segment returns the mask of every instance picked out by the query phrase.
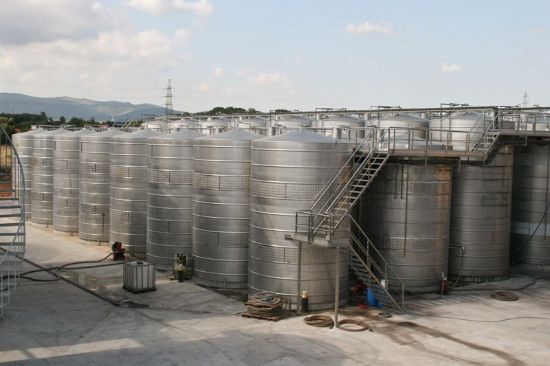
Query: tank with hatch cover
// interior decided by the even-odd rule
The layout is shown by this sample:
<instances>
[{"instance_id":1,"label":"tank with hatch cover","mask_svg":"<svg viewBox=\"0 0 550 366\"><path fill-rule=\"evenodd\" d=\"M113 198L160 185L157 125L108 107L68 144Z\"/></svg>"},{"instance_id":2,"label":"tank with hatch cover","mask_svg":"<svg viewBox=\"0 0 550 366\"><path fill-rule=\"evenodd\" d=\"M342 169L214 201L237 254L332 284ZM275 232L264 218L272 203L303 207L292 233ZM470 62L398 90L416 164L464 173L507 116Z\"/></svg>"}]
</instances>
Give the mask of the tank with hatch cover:
<instances>
[{"instance_id":1,"label":"tank with hatch cover","mask_svg":"<svg viewBox=\"0 0 550 366\"><path fill-rule=\"evenodd\" d=\"M309 306L311 310L325 309L333 306L335 297L334 278L336 267L335 249L304 245L300 253L298 242L285 240L285 235L294 233L295 225L295 215L298 210L309 209L322 191L344 164L351 151L351 144L339 141L313 132L304 130L281 135L272 136L253 141L252 146L251 215L249 262L249 294L267 291L292 299L293 305L298 294L298 270L301 266L301 289L309 292ZM340 302L345 302L347 298L348 260L346 255L342 255L340 262Z\"/></svg>"},{"instance_id":2,"label":"tank with hatch cover","mask_svg":"<svg viewBox=\"0 0 550 366\"><path fill-rule=\"evenodd\" d=\"M442 276L447 274L451 201L452 170L450 166L440 165L417 165L388 162L368 189L365 200L362 226L369 237L399 278L403 281L406 291L419 292L437 291L440 287Z\"/></svg>"},{"instance_id":3,"label":"tank with hatch cover","mask_svg":"<svg viewBox=\"0 0 550 366\"><path fill-rule=\"evenodd\" d=\"M147 168L149 152L147 142L150 137L158 136L159 132L149 129L143 129L132 132L113 136L111 140L110 169L111 184L110 201L110 242L121 242L129 252L139 255L144 255L146 251L147 197Z\"/></svg>"},{"instance_id":4,"label":"tank with hatch cover","mask_svg":"<svg viewBox=\"0 0 550 366\"><path fill-rule=\"evenodd\" d=\"M247 288L248 252L250 213L250 168L251 142L261 136L247 131L234 129L218 134L194 139L193 210L193 249L194 271L193 278L196 283L210 287L225 288Z\"/></svg>"},{"instance_id":5,"label":"tank with hatch cover","mask_svg":"<svg viewBox=\"0 0 550 366\"><path fill-rule=\"evenodd\" d=\"M232 123L231 119L224 117L216 117L212 118L208 117L210 118L204 119L199 121L200 130L203 134L208 135L212 135L226 131L231 128Z\"/></svg>"},{"instance_id":6,"label":"tank with hatch cover","mask_svg":"<svg viewBox=\"0 0 550 366\"><path fill-rule=\"evenodd\" d=\"M200 126L198 121L194 119L190 118L186 118L184 119L176 120L169 123L168 125L168 129L170 133L173 133L179 131L191 129L192 130L198 130Z\"/></svg>"},{"instance_id":7,"label":"tank with hatch cover","mask_svg":"<svg viewBox=\"0 0 550 366\"><path fill-rule=\"evenodd\" d=\"M190 130L184 130L177 132L151 137L148 141L149 151L147 205L147 260L155 264L157 268L165 270L173 269L175 254L184 254L191 259L192 247L192 227L193 217L192 213L193 179L193 140L203 134Z\"/></svg>"},{"instance_id":8,"label":"tank with hatch cover","mask_svg":"<svg viewBox=\"0 0 550 366\"><path fill-rule=\"evenodd\" d=\"M259 117L244 117L238 121L238 128L254 132L260 135L267 135L267 128L268 122L265 118Z\"/></svg>"},{"instance_id":9,"label":"tank with hatch cover","mask_svg":"<svg viewBox=\"0 0 550 366\"><path fill-rule=\"evenodd\" d=\"M304 128L308 128L312 126L312 120L306 116L298 115L281 115L277 117L268 124L275 130L275 134L282 134L294 131L298 131Z\"/></svg>"},{"instance_id":10,"label":"tank with hatch cover","mask_svg":"<svg viewBox=\"0 0 550 366\"><path fill-rule=\"evenodd\" d=\"M462 165L453 172L452 202L451 217L449 263L449 276L467 282L478 282L508 279L512 193L513 165L513 145L504 145L490 164L482 166L474 166Z\"/></svg>"},{"instance_id":11,"label":"tank with hatch cover","mask_svg":"<svg viewBox=\"0 0 550 366\"><path fill-rule=\"evenodd\" d=\"M491 117L483 113L473 111L457 112L445 117L430 119L431 141L445 145L454 150L465 151L472 151L483 134L485 130L491 123Z\"/></svg>"},{"instance_id":12,"label":"tank with hatch cover","mask_svg":"<svg viewBox=\"0 0 550 366\"><path fill-rule=\"evenodd\" d=\"M36 224L47 225L53 224L53 195L54 191L53 186L54 148L54 137L70 131L63 129L55 129L31 135L33 142L32 156L31 201L32 209L31 222Z\"/></svg>"},{"instance_id":13,"label":"tank with hatch cover","mask_svg":"<svg viewBox=\"0 0 550 366\"><path fill-rule=\"evenodd\" d=\"M327 136L331 136L335 138L353 142L360 141L365 137L365 120L361 118L351 115L336 114L334 115L330 115L314 121L313 126L317 132Z\"/></svg>"},{"instance_id":14,"label":"tank with hatch cover","mask_svg":"<svg viewBox=\"0 0 550 366\"><path fill-rule=\"evenodd\" d=\"M55 136L54 139L54 175L53 182L54 186L53 207L53 229L61 233L72 234L77 233L79 229L79 193L80 189L79 182L80 154L80 137L94 132L91 130L83 129Z\"/></svg>"},{"instance_id":15,"label":"tank with hatch cover","mask_svg":"<svg viewBox=\"0 0 550 366\"><path fill-rule=\"evenodd\" d=\"M109 242L110 238L110 191L111 187L110 170L110 164L111 142L112 137L124 133L116 129L108 129L108 130L96 133L85 135L80 137L80 186L79 209L79 238L84 241L97 242Z\"/></svg>"}]
</instances>

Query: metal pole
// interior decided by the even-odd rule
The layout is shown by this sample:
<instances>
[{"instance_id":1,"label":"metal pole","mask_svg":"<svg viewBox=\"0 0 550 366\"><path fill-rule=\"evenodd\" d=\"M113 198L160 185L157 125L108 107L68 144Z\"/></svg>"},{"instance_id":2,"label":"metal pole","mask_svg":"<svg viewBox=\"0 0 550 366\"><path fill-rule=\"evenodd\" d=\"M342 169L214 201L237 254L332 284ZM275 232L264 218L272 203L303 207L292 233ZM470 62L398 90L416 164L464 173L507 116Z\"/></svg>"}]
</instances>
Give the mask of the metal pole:
<instances>
[{"instance_id":1,"label":"metal pole","mask_svg":"<svg viewBox=\"0 0 550 366\"><path fill-rule=\"evenodd\" d=\"M340 256L340 248L338 245L336 248L336 265L335 286L335 308L334 313L335 311L334 319L335 327L338 328L338 323L339 301L339 288Z\"/></svg>"},{"instance_id":2,"label":"metal pole","mask_svg":"<svg viewBox=\"0 0 550 366\"><path fill-rule=\"evenodd\" d=\"M297 280L297 298L296 307L297 313L300 313L302 309L301 308L301 277L302 257L302 243L303 242L299 241L298 252L298 259Z\"/></svg>"}]
</instances>

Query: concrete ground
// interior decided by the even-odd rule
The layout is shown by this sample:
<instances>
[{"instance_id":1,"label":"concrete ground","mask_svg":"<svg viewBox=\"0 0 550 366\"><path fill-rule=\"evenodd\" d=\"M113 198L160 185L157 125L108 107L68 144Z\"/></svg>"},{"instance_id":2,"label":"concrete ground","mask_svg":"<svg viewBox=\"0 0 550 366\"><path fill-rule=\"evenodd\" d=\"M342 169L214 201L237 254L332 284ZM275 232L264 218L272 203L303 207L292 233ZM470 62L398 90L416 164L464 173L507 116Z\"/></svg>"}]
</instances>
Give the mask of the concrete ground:
<instances>
[{"instance_id":1,"label":"concrete ground","mask_svg":"<svg viewBox=\"0 0 550 366\"><path fill-rule=\"evenodd\" d=\"M15 365L246 365L294 366L301 365L548 365L550 357L550 282L546 280L533 281L523 275L502 283L485 285L486 291L479 291L479 286L470 286L440 299L433 295L410 299L408 309L413 313L379 320L374 309L367 318L373 332L348 332L338 329L316 328L306 325L301 317L292 316L277 323L239 317L237 313L244 310L242 302L188 282L182 284L168 279L166 275L159 274L157 280L158 291L134 295L121 289L121 265L93 269L68 271L64 275L69 279L119 302L124 299L134 307L115 306L64 281L50 282L33 282L22 279L14 300L0 322L0 365ZM44 266L54 266L73 261L99 259L109 253L108 248L81 244L77 238L55 234L50 230L28 224L27 258ZM517 292L520 298L514 302L504 302L490 299L491 287L497 285L517 289L530 284L526 289ZM43 274L32 274L36 277L49 278ZM36 268L27 264L24 269L31 270Z\"/></svg>"}]
</instances>

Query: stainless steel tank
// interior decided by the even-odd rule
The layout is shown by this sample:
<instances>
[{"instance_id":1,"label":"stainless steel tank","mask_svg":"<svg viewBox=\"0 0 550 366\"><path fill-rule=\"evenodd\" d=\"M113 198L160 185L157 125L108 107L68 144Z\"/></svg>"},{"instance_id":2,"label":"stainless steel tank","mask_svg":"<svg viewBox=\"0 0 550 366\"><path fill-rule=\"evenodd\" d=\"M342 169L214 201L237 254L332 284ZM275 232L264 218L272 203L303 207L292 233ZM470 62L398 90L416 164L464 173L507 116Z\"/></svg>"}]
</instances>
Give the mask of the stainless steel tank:
<instances>
[{"instance_id":1,"label":"stainless steel tank","mask_svg":"<svg viewBox=\"0 0 550 366\"><path fill-rule=\"evenodd\" d=\"M251 131L263 136L267 135L267 126L268 122L265 118L257 117L253 117L247 118L245 117L238 121L238 128Z\"/></svg>"},{"instance_id":2,"label":"stainless steel tank","mask_svg":"<svg viewBox=\"0 0 550 366\"><path fill-rule=\"evenodd\" d=\"M169 122L165 120L161 119L155 119L155 120L144 122L142 126L144 128L153 130L162 133L168 132L169 130Z\"/></svg>"},{"instance_id":3,"label":"stainless steel tank","mask_svg":"<svg viewBox=\"0 0 550 366\"><path fill-rule=\"evenodd\" d=\"M535 142L531 142L526 146L516 147L514 161L513 196L511 233L512 263L521 263L526 270L550 272L550 214L550 157L550 145L540 145Z\"/></svg>"},{"instance_id":4,"label":"stainless steel tank","mask_svg":"<svg viewBox=\"0 0 550 366\"><path fill-rule=\"evenodd\" d=\"M111 184L110 231L110 242L121 242L129 252L139 255L144 255L146 251L147 179L147 161L149 153L147 142L148 138L158 136L159 132L149 129L142 129L129 133L113 136L111 140L110 169Z\"/></svg>"},{"instance_id":5,"label":"stainless steel tank","mask_svg":"<svg viewBox=\"0 0 550 366\"><path fill-rule=\"evenodd\" d=\"M231 119L224 117L218 117L214 118L208 118L204 120L199 120L200 130L204 135L213 135L218 133L223 132L231 128L232 123Z\"/></svg>"},{"instance_id":6,"label":"stainless steel tank","mask_svg":"<svg viewBox=\"0 0 550 366\"><path fill-rule=\"evenodd\" d=\"M441 118L437 118L430 120L431 140L450 147L454 150L465 151L472 151L480 138L482 137L485 130L491 124L491 117L479 112L469 111L454 113L447 117Z\"/></svg>"},{"instance_id":7,"label":"stainless steel tank","mask_svg":"<svg viewBox=\"0 0 550 366\"><path fill-rule=\"evenodd\" d=\"M193 191L193 140L203 135L198 132L189 130L152 137L148 140L149 151L148 190L147 239L147 260L155 264L158 269L171 270L174 264L174 258L177 253L187 255L190 259L192 251L192 227L193 217L192 213L193 205L192 201Z\"/></svg>"},{"instance_id":8,"label":"stainless steel tank","mask_svg":"<svg viewBox=\"0 0 550 366\"><path fill-rule=\"evenodd\" d=\"M496 281L508 278L512 195L513 163L513 146L505 145L488 166L471 166L463 165L453 172L452 200L449 259L449 276L468 282Z\"/></svg>"},{"instance_id":9,"label":"stainless steel tank","mask_svg":"<svg viewBox=\"0 0 550 366\"><path fill-rule=\"evenodd\" d=\"M366 212L362 225L369 237L385 259L404 283L406 291L421 292L437 291L440 287L442 274L447 275L451 202L452 171L450 166L438 165L417 165L393 163L387 162L368 190L365 205Z\"/></svg>"},{"instance_id":10,"label":"stainless steel tank","mask_svg":"<svg viewBox=\"0 0 550 366\"><path fill-rule=\"evenodd\" d=\"M295 215L298 210L310 208L320 193L344 164L351 151L351 144L338 141L311 131L300 131L287 134L272 136L253 141L252 150L251 213L249 261L249 295L266 290L292 299L293 305L300 288L309 292L309 308L314 310L331 308L334 304L335 292L334 286L336 265L335 249L317 247L304 244L300 254L298 242L285 240L285 234L294 233L295 223ZM343 304L347 300L348 263L347 256L342 254L340 264L340 300ZM301 285L298 282L300 263L301 263Z\"/></svg>"},{"instance_id":11,"label":"stainless steel tank","mask_svg":"<svg viewBox=\"0 0 550 366\"><path fill-rule=\"evenodd\" d=\"M365 136L365 121L362 119L354 116L337 114L314 121L313 127L316 128L318 133L336 138L353 142L362 140ZM335 128L339 129L339 136L334 136L334 130Z\"/></svg>"},{"instance_id":12,"label":"stainless steel tank","mask_svg":"<svg viewBox=\"0 0 550 366\"><path fill-rule=\"evenodd\" d=\"M182 119L170 122L168 126L168 129L170 133L172 133L183 130L192 129L199 129L200 126L198 121L194 119L190 118L185 118L187 119Z\"/></svg>"},{"instance_id":13,"label":"stainless steel tank","mask_svg":"<svg viewBox=\"0 0 550 366\"><path fill-rule=\"evenodd\" d=\"M110 174L110 163L111 141L112 137L124 133L116 129L108 129L108 130L96 133L80 136L81 149L80 154L80 186L79 209L79 236L81 240L98 243L110 241L110 189L111 185Z\"/></svg>"},{"instance_id":14,"label":"stainless steel tank","mask_svg":"<svg viewBox=\"0 0 550 366\"><path fill-rule=\"evenodd\" d=\"M379 119L371 120L369 124L384 128L393 128L394 134L411 135L412 138L418 138L425 139L430 125L430 120L411 114L393 114L391 115L386 115Z\"/></svg>"},{"instance_id":15,"label":"stainless steel tank","mask_svg":"<svg viewBox=\"0 0 550 366\"><path fill-rule=\"evenodd\" d=\"M249 231L250 181L250 167L251 141L262 136L242 130L232 130L215 135L194 139L193 212L193 249L194 271L193 278L196 283L210 287L225 288L246 288L247 280Z\"/></svg>"},{"instance_id":16,"label":"stainless steel tank","mask_svg":"<svg viewBox=\"0 0 550 366\"><path fill-rule=\"evenodd\" d=\"M32 156L31 201L32 209L31 222L36 224L49 225L53 224L53 191L54 143L54 136L70 132L64 129L56 129L37 134L32 134L33 145Z\"/></svg>"},{"instance_id":17,"label":"stainless steel tank","mask_svg":"<svg viewBox=\"0 0 550 366\"><path fill-rule=\"evenodd\" d=\"M31 202L31 193L32 171L32 158L33 136L44 131L40 129L20 133L12 134L12 142L17 152L22 165L23 175L24 175L26 192L25 197L25 217L27 220L31 218L32 207ZM12 177L14 178L14 187L18 188L19 184L15 181L19 176L16 172L12 171ZM12 170L18 165L12 163ZM17 192L18 196L21 193ZM13 159L15 159L14 155Z\"/></svg>"},{"instance_id":18,"label":"stainless steel tank","mask_svg":"<svg viewBox=\"0 0 550 366\"><path fill-rule=\"evenodd\" d=\"M270 122L273 128L274 126L276 133L274 134L282 134L294 131L302 130L300 129L304 128L308 128L312 126L312 120L304 116L298 115L280 115L282 116L277 116L275 120Z\"/></svg>"},{"instance_id":19,"label":"stainless steel tank","mask_svg":"<svg viewBox=\"0 0 550 366\"><path fill-rule=\"evenodd\" d=\"M54 177L53 181L54 185L53 206L53 229L59 232L69 234L77 233L79 229L79 193L80 189L79 182L80 152L80 136L87 135L94 131L83 129L55 136L54 139Z\"/></svg>"}]
</instances>

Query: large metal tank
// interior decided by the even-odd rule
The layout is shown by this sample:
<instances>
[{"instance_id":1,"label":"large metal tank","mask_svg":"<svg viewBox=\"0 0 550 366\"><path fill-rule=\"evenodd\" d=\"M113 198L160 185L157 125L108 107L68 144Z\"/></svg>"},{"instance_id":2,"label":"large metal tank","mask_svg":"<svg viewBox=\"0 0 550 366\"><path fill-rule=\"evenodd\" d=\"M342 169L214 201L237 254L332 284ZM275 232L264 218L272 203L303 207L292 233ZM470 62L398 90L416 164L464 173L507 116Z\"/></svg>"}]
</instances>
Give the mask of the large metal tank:
<instances>
[{"instance_id":1,"label":"large metal tank","mask_svg":"<svg viewBox=\"0 0 550 366\"><path fill-rule=\"evenodd\" d=\"M549 213L550 199L550 145L540 145L535 142L530 142L528 146L515 147L513 190L512 217L511 231L512 263L522 263L525 269L536 271L550 271L550 217Z\"/></svg>"},{"instance_id":2,"label":"large metal tank","mask_svg":"<svg viewBox=\"0 0 550 366\"><path fill-rule=\"evenodd\" d=\"M145 122L142 125L143 128L149 129L162 133L168 132L169 130L169 122L166 120L160 119L156 119L151 121Z\"/></svg>"},{"instance_id":3,"label":"large metal tank","mask_svg":"<svg viewBox=\"0 0 550 366\"><path fill-rule=\"evenodd\" d=\"M251 141L262 136L242 130L232 130L215 135L194 139L193 212L193 237L194 281L199 284L211 287L224 288L246 288L247 280L249 231L250 181L250 167Z\"/></svg>"},{"instance_id":4,"label":"large metal tank","mask_svg":"<svg viewBox=\"0 0 550 366\"><path fill-rule=\"evenodd\" d=\"M483 134L485 130L491 123L491 117L479 112L469 111L464 112L458 112L454 113L449 116L441 118L430 119L431 141L443 144L455 150L464 151L472 151Z\"/></svg>"},{"instance_id":5,"label":"large metal tank","mask_svg":"<svg viewBox=\"0 0 550 366\"><path fill-rule=\"evenodd\" d=\"M113 136L111 140L110 169L111 184L110 231L110 242L121 242L129 252L139 255L144 255L146 251L147 183L147 162L149 153L147 142L148 138L160 135L156 131L149 129L142 129L129 133Z\"/></svg>"},{"instance_id":6,"label":"large metal tank","mask_svg":"<svg viewBox=\"0 0 550 366\"><path fill-rule=\"evenodd\" d=\"M81 240L98 243L109 242L110 238L110 189L111 185L110 174L110 163L111 141L111 137L124 133L116 129L108 129L108 130L96 133L85 135L80 137L81 150L80 153L80 186L79 209L79 236Z\"/></svg>"},{"instance_id":7,"label":"large metal tank","mask_svg":"<svg viewBox=\"0 0 550 366\"><path fill-rule=\"evenodd\" d=\"M49 225L53 224L53 191L54 143L54 136L70 132L64 129L56 129L32 135L33 145L32 156L31 201L32 209L31 222L36 224Z\"/></svg>"},{"instance_id":8,"label":"large metal tank","mask_svg":"<svg viewBox=\"0 0 550 366\"><path fill-rule=\"evenodd\" d=\"M193 191L193 140L203 135L198 132L188 130L152 137L148 141L149 148L148 195L147 238L147 260L155 264L159 269L168 270L173 268L174 256L178 253L191 257L192 249L192 227L193 217L192 213L193 205L192 201Z\"/></svg>"},{"instance_id":9,"label":"large metal tank","mask_svg":"<svg viewBox=\"0 0 550 366\"><path fill-rule=\"evenodd\" d=\"M314 121L313 127L319 130L316 131L324 135L353 142L359 141L365 137L365 121L362 119L354 116L337 114ZM334 132L335 127L339 135L335 137Z\"/></svg>"},{"instance_id":10,"label":"large metal tank","mask_svg":"<svg viewBox=\"0 0 550 366\"><path fill-rule=\"evenodd\" d=\"M238 125L239 129L243 129L251 131L261 135L267 135L267 126L268 122L265 118L257 117L250 117L248 118L244 117L238 121Z\"/></svg>"},{"instance_id":11,"label":"large metal tank","mask_svg":"<svg viewBox=\"0 0 550 366\"><path fill-rule=\"evenodd\" d=\"M450 240L449 263L449 275L454 278L459 278L467 283L508 279L512 192L513 166L513 146L505 145L488 166L470 166L464 165L454 171L453 176Z\"/></svg>"},{"instance_id":12,"label":"large metal tank","mask_svg":"<svg viewBox=\"0 0 550 366\"><path fill-rule=\"evenodd\" d=\"M32 157L33 135L44 132L44 130L39 129L33 130L22 133L12 134L12 142L17 152L22 165L23 175L24 175L26 192L25 197L25 217L27 220L31 218L32 207L31 202L31 193L32 171ZM14 177L14 187L19 187L18 183L15 180L20 177L16 171L12 171L12 177ZM16 163L12 163L12 170L17 166ZM21 193L17 192L18 196ZM13 159L15 159L14 155Z\"/></svg>"},{"instance_id":13,"label":"large metal tank","mask_svg":"<svg viewBox=\"0 0 550 366\"><path fill-rule=\"evenodd\" d=\"M168 126L168 129L170 133L171 133L188 129L198 129L200 126L198 121L194 119L190 118L185 118L187 119L182 119L170 122Z\"/></svg>"},{"instance_id":14,"label":"large metal tank","mask_svg":"<svg viewBox=\"0 0 550 366\"><path fill-rule=\"evenodd\" d=\"M54 139L54 175L53 182L54 186L53 205L53 229L58 232L65 233L70 235L78 232L79 228L79 186L80 144L79 137L85 135L92 133L94 131L83 129L55 136Z\"/></svg>"},{"instance_id":15,"label":"large metal tank","mask_svg":"<svg viewBox=\"0 0 550 366\"><path fill-rule=\"evenodd\" d=\"M364 220L362 226L381 254L393 269L398 277L404 282L406 291L419 292L437 291L440 287L442 275L447 275L451 202L452 171L450 166L438 165L417 165L394 163L387 163L367 191Z\"/></svg>"},{"instance_id":16,"label":"large metal tank","mask_svg":"<svg viewBox=\"0 0 550 366\"><path fill-rule=\"evenodd\" d=\"M335 249L312 246L304 244L300 254L298 242L285 240L285 235L294 233L296 211L311 207L319 194L344 164L351 151L351 144L338 141L311 131L299 131L288 134L273 136L255 140L252 145L251 216L249 262L249 295L266 290L290 298L293 304L300 290L307 290L309 294L309 307L313 310L330 308L334 305L336 264ZM343 304L347 298L348 263L347 256L343 254L340 261L340 300ZM297 281L301 277L300 285Z\"/></svg>"},{"instance_id":17,"label":"large metal tank","mask_svg":"<svg viewBox=\"0 0 550 366\"><path fill-rule=\"evenodd\" d=\"M305 116L297 115L282 115L277 117L271 124L275 129L276 134L282 134L294 131L302 130L300 129L304 128L308 128L312 126L312 121Z\"/></svg>"},{"instance_id":18,"label":"large metal tank","mask_svg":"<svg viewBox=\"0 0 550 366\"><path fill-rule=\"evenodd\" d=\"M208 118L199 122L201 132L206 135L213 135L227 130L231 127L232 123L231 119L224 117L216 117L214 118Z\"/></svg>"},{"instance_id":19,"label":"large metal tank","mask_svg":"<svg viewBox=\"0 0 550 366\"><path fill-rule=\"evenodd\" d=\"M430 120L411 114L394 114L390 115L386 115L379 119L372 120L370 121L372 125L382 128L394 128L392 134L402 135L406 136L410 135L414 139L418 138L425 139L430 125Z\"/></svg>"}]
</instances>

